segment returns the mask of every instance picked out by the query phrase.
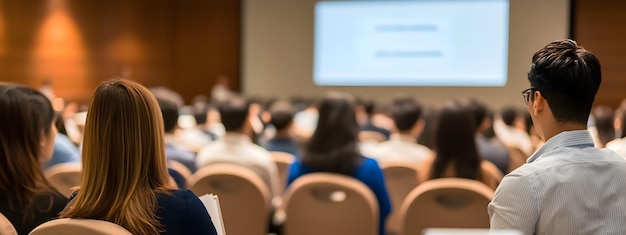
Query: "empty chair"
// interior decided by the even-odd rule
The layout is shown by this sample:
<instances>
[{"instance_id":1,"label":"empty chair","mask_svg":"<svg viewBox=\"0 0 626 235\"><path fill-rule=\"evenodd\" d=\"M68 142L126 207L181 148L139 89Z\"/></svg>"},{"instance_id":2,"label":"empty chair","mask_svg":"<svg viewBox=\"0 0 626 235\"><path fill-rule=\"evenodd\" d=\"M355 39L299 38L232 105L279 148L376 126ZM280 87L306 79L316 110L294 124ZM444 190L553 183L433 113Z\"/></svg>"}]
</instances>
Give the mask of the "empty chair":
<instances>
[{"instance_id":1,"label":"empty chair","mask_svg":"<svg viewBox=\"0 0 626 235\"><path fill-rule=\"evenodd\" d=\"M1 213L0 214L0 235L17 235L17 232L11 222Z\"/></svg>"},{"instance_id":2,"label":"empty chair","mask_svg":"<svg viewBox=\"0 0 626 235\"><path fill-rule=\"evenodd\" d=\"M287 180L289 169L291 165L295 160L295 156L289 153L284 152L280 152L274 151L276 152L270 152L271 155L277 167L279 176L281 191L283 191L285 187Z\"/></svg>"},{"instance_id":3,"label":"empty chair","mask_svg":"<svg viewBox=\"0 0 626 235\"><path fill-rule=\"evenodd\" d=\"M93 235L132 235L129 231L117 224L102 220L82 219L71 219L65 218L63 219L58 219L50 221L40 225L33 230L29 235L82 235L86 234Z\"/></svg>"},{"instance_id":4,"label":"empty chair","mask_svg":"<svg viewBox=\"0 0 626 235\"><path fill-rule=\"evenodd\" d=\"M245 167L233 164L221 163L216 163L205 166L199 169L190 179L190 188L196 195L201 196L205 194L213 194L218 196L224 224L225 232L229 235L256 235L267 234L271 209L270 204L270 195L269 190L266 185L256 173Z\"/></svg>"},{"instance_id":5,"label":"empty chair","mask_svg":"<svg viewBox=\"0 0 626 235\"><path fill-rule=\"evenodd\" d=\"M72 193L72 188L78 186L80 181L81 173L81 163L64 163L55 165L43 172L49 184L55 188L59 192L66 197L70 197Z\"/></svg>"},{"instance_id":6,"label":"empty chair","mask_svg":"<svg viewBox=\"0 0 626 235\"><path fill-rule=\"evenodd\" d=\"M374 235L379 233L379 215L377 199L371 190L363 183L351 177L332 173L310 173L295 180L288 188L283 206L287 217L284 226L284 232L288 235L315 235L319 234L332 235L356 234L363 235Z\"/></svg>"},{"instance_id":7,"label":"empty chair","mask_svg":"<svg viewBox=\"0 0 626 235\"><path fill-rule=\"evenodd\" d=\"M401 234L421 234L423 229L428 228L489 228L490 219L486 209L494 194L493 190L479 181L467 179L455 178L444 178L440 179L435 179L421 183L418 187L411 191L400 207L399 216L402 232Z\"/></svg>"},{"instance_id":8,"label":"empty chair","mask_svg":"<svg viewBox=\"0 0 626 235\"><path fill-rule=\"evenodd\" d=\"M380 164L385 176L385 184L389 193L393 210L392 211L386 222L387 228L387 234L399 234L400 230L398 215L398 209L408 194L419 184L418 177L418 164L414 164L403 162L381 162Z\"/></svg>"}]
</instances>

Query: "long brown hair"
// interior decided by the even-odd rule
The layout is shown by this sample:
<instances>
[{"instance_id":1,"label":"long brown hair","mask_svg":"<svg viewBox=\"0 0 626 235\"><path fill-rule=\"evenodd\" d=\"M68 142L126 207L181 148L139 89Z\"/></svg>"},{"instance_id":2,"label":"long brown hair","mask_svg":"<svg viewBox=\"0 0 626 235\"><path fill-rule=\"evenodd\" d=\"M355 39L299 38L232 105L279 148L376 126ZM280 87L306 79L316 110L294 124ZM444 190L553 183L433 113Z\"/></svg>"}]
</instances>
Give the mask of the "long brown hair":
<instances>
[{"instance_id":1,"label":"long brown hair","mask_svg":"<svg viewBox=\"0 0 626 235\"><path fill-rule=\"evenodd\" d=\"M153 95L144 87L134 82L123 80L112 80L101 83L96 90L88 111L85 127L82 158L83 171L79 191L61 214L61 217L103 219L121 225L134 234L158 234L163 228L156 215L157 209L156 194L168 192L168 176L165 157L164 130L162 118L158 105Z\"/></svg>"},{"instance_id":2,"label":"long brown hair","mask_svg":"<svg viewBox=\"0 0 626 235\"><path fill-rule=\"evenodd\" d=\"M54 118L54 111L48 99L42 94L32 89L18 84L0 83L0 130L0 193L14 195L14 197L10 197L10 204L25 211L25 216L29 215L33 208L35 197L45 191L55 192L49 185L45 179L40 162L42 151L41 144L44 138L50 134Z\"/></svg>"}]
</instances>

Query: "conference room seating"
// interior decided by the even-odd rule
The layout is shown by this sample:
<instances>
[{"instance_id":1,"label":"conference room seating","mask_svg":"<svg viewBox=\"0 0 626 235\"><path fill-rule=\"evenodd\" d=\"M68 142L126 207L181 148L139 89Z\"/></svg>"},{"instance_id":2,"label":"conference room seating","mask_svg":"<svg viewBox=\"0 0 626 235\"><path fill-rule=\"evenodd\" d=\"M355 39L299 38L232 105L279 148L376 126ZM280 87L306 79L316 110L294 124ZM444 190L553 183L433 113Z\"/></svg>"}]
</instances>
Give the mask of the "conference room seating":
<instances>
[{"instance_id":1,"label":"conference room seating","mask_svg":"<svg viewBox=\"0 0 626 235\"><path fill-rule=\"evenodd\" d=\"M361 182L348 176L330 173L311 173L298 178L288 187L284 200L283 208L286 214L286 221L283 226L283 232L287 235L344 235L348 234L371 235L378 235L379 213L378 204L375 196L371 190Z\"/></svg>"},{"instance_id":2,"label":"conference room seating","mask_svg":"<svg viewBox=\"0 0 626 235\"><path fill-rule=\"evenodd\" d=\"M10 221L1 213L0 214L0 235L17 235L17 231L16 230Z\"/></svg>"},{"instance_id":3,"label":"conference room seating","mask_svg":"<svg viewBox=\"0 0 626 235\"><path fill-rule=\"evenodd\" d=\"M50 221L40 225L31 231L30 235L83 235L87 234L92 235L132 235L130 232L121 226L104 220L82 219L74 219L64 218Z\"/></svg>"},{"instance_id":4,"label":"conference room seating","mask_svg":"<svg viewBox=\"0 0 626 235\"><path fill-rule=\"evenodd\" d=\"M59 192L66 197L70 197L72 193L72 188L78 186L81 175L81 163L64 163L62 164L55 165L43 172L49 184L55 188Z\"/></svg>"},{"instance_id":5,"label":"conference room seating","mask_svg":"<svg viewBox=\"0 0 626 235\"><path fill-rule=\"evenodd\" d=\"M270 191L260 177L251 170L245 167L233 164L223 163L217 163L205 166L191 176L190 181L190 188L196 195L201 196L207 194L213 194L218 196L225 230L228 235L266 235L268 228L271 208L270 203Z\"/></svg>"},{"instance_id":6,"label":"conference room seating","mask_svg":"<svg viewBox=\"0 0 626 235\"><path fill-rule=\"evenodd\" d=\"M169 160L168 163L168 167L174 170L184 177L184 179L188 182L191 177L192 173L185 165L177 161L171 160Z\"/></svg>"},{"instance_id":7,"label":"conference room seating","mask_svg":"<svg viewBox=\"0 0 626 235\"><path fill-rule=\"evenodd\" d=\"M509 168L507 173L511 172L526 163L527 157L527 155L523 153L520 149L514 148L510 148L508 149L509 155Z\"/></svg>"},{"instance_id":8,"label":"conference room seating","mask_svg":"<svg viewBox=\"0 0 626 235\"><path fill-rule=\"evenodd\" d=\"M286 184L289 171L291 165L295 160L295 156L289 153L283 152L274 151L270 152L272 158L277 167L279 176L281 191L285 189Z\"/></svg>"},{"instance_id":9,"label":"conference room seating","mask_svg":"<svg viewBox=\"0 0 626 235\"><path fill-rule=\"evenodd\" d=\"M399 234L400 230L398 215L398 209L408 194L419 184L418 173L419 166L418 164L403 162L392 162L380 161L379 163L385 177L385 184L391 200L392 209L391 213L387 219L386 226L387 234L392 235Z\"/></svg>"},{"instance_id":10,"label":"conference room seating","mask_svg":"<svg viewBox=\"0 0 626 235\"><path fill-rule=\"evenodd\" d=\"M418 234L422 234L422 230L429 228L489 228L489 217L486 209L494 194L493 190L479 181L459 178L442 178L427 181L422 183L409 193L399 209L399 216L401 227L401 234L407 235Z\"/></svg>"},{"instance_id":11,"label":"conference room seating","mask_svg":"<svg viewBox=\"0 0 626 235\"><path fill-rule=\"evenodd\" d=\"M359 141L362 142L371 142L378 143L382 142L386 140L386 137L382 134L378 132L374 131L371 131L363 130L359 132Z\"/></svg>"}]
</instances>

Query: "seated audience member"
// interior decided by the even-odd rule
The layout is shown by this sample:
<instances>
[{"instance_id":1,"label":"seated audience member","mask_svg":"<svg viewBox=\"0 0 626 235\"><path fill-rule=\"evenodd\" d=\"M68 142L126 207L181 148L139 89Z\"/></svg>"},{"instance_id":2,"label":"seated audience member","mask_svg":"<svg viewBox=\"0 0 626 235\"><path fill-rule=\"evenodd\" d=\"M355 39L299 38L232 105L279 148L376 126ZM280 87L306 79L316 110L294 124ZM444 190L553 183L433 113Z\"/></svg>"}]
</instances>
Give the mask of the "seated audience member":
<instances>
[{"instance_id":1,"label":"seated audience member","mask_svg":"<svg viewBox=\"0 0 626 235\"><path fill-rule=\"evenodd\" d=\"M187 167L193 174L197 169L195 162L195 157L193 153L186 150L180 147L175 143L174 138L174 132L176 128L179 115L178 112L178 108L175 103L169 100L157 96L156 99L160 108L163 119L164 124L165 136L165 153L167 161L176 161L181 163Z\"/></svg>"},{"instance_id":2,"label":"seated audience member","mask_svg":"<svg viewBox=\"0 0 626 235\"><path fill-rule=\"evenodd\" d=\"M294 130L296 137L306 142L312 135L316 128L318 117L317 102L312 99L305 99L302 103L303 109L297 112L294 116Z\"/></svg>"},{"instance_id":3,"label":"seated audience member","mask_svg":"<svg viewBox=\"0 0 626 235\"><path fill-rule=\"evenodd\" d=\"M363 152L366 156L371 157L379 161L401 162L416 163L420 163L430 155L431 151L428 147L418 144L417 140L421 134L424 128L424 121L421 116L422 112L421 106L412 98L407 97L395 99L392 103L391 110L391 116L395 124L396 130L391 135L389 140L376 145L372 148L370 152Z\"/></svg>"},{"instance_id":4,"label":"seated audience member","mask_svg":"<svg viewBox=\"0 0 626 235\"><path fill-rule=\"evenodd\" d=\"M48 99L44 95L33 89L16 84L0 83L0 134L0 211L13 225L16 229L18 234L27 234L38 225L57 217L59 212L65 207L67 199L50 186L47 182L42 171L41 164L51 159L57 132L54 122L54 111Z\"/></svg>"},{"instance_id":5,"label":"seated audience member","mask_svg":"<svg viewBox=\"0 0 626 235\"><path fill-rule=\"evenodd\" d=\"M209 114L211 110L211 106L209 105L206 96L196 96L192 101L191 110L193 114L194 118L196 122L196 128L206 135L212 140L218 139L219 137L210 127L207 123L209 118Z\"/></svg>"},{"instance_id":6,"label":"seated audience member","mask_svg":"<svg viewBox=\"0 0 626 235\"><path fill-rule=\"evenodd\" d=\"M257 173L265 183L272 194L272 198L280 196L278 173L277 168L271 157L269 152L260 146L253 143L251 138L252 132L249 115L249 103L242 97L233 97L221 104L219 108L221 119L226 130L226 134L222 138L207 145L201 149L197 156L196 163L198 168L215 163L231 163L247 167Z\"/></svg>"},{"instance_id":7,"label":"seated audience member","mask_svg":"<svg viewBox=\"0 0 626 235\"><path fill-rule=\"evenodd\" d=\"M612 140L606 144L606 148L613 150L622 156L626 158L626 125L623 124L626 123L626 101L621 103L625 106L620 105L620 106L615 113L616 120L614 120L615 131L616 133L616 138Z\"/></svg>"},{"instance_id":8,"label":"seated audience member","mask_svg":"<svg viewBox=\"0 0 626 235\"><path fill-rule=\"evenodd\" d=\"M478 152L475 137L475 123L472 111L466 107L457 102L450 102L445 105L440 114L438 124L435 135L435 142L434 157L427 158L422 165L419 173L421 182L431 179L450 177L457 177L478 180L495 189L502 178L500 171L492 164L486 160L482 160Z\"/></svg>"},{"instance_id":9,"label":"seated audience member","mask_svg":"<svg viewBox=\"0 0 626 235\"><path fill-rule=\"evenodd\" d=\"M381 134L384 138L384 140L388 140L391 134L389 130L377 126L372 122L372 118L374 114L376 106L375 102L368 100L360 100L357 105L356 109L358 122L360 125L360 131L370 131L375 132Z\"/></svg>"},{"instance_id":10,"label":"seated audience member","mask_svg":"<svg viewBox=\"0 0 626 235\"><path fill-rule=\"evenodd\" d=\"M611 141L616 138L616 135L613 121L614 119L614 112L610 107L606 106L599 106L592 109L592 115L589 120L593 119L593 125L590 125L588 128L594 140L596 147L603 148Z\"/></svg>"},{"instance_id":11,"label":"seated audience member","mask_svg":"<svg viewBox=\"0 0 626 235\"><path fill-rule=\"evenodd\" d=\"M525 131L525 125L523 120L519 114L516 108L512 107L506 107L500 111L500 117L494 121L494 130L497 137L504 145L510 148L516 148L522 151L528 156L533 152L532 144L529 136Z\"/></svg>"},{"instance_id":12,"label":"seated audience member","mask_svg":"<svg viewBox=\"0 0 626 235\"><path fill-rule=\"evenodd\" d=\"M383 174L376 161L362 156L358 150L358 139L359 127L355 116L354 103L348 95L337 93L332 93L320 102L319 109L319 120L316 129L307 146L302 158L292 164L288 179L288 185L301 176L313 172L325 172L336 173L351 176L361 181L371 189L378 200L380 216L380 235L384 234L386 217L390 214L391 207L389 197L385 187Z\"/></svg>"},{"instance_id":13,"label":"seated audience member","mask_svg":"<svg viewBox=\"0 0 626 235\"><path fill-rule=\"evenodd\" d=\"M73 218L96 219L113 222L125 228L134 234L216 234L216 230L206 209L198 197L188 190L176 190L168 184L168 173L166 165L164 131L163 122L158 103L148 89L134 82L126 80L110 80L100 84L96 90L87 114L83 146L82 173L79 191L75 193L65 209L61 214L61 218Z\"/></svg>"},{"instance_id":14,"label":"seated audience member","mask_svg":"<svg viewBox=\"0 0 626 235\"><path fill-rule=\"evenodd\" d=\"M476 146L479 154L483 160L486 160L492 163L504 174L508 173L509 163L509 154L507 148L497 140L493 139L489 139L483 134L492 124L491 115L486 105L481 102L473 99L469 104L474 114L474 120L476 121L475 130L475 134Z\"/></svg>"},{"instance_id":15,"label":"seated audience member","mask_svg":"<svg viewBox=\"0 0 626 235\"><path fill-rule=\"evenodd\" d=\"M518 230L525 234L626 234L626 217L623 212L626 207L626 160L611 150L596 148L587 127L588 118L597 92L601 82L601 66L597 58L572 40L567 39L551 42L534 54L528 77L531 86L522 92L524 100L539 135L547 142L531 156L526 163L506 176L496 191L488 210L491 219L490 228Z\"/></svg>"},{"instance_id":16,"label":"seated audience member","mask_svg":"<svg viewBox=\"0 0 626 235\"><path fill-rule=\"evenodd\" d=\"M69 163L80 163L81 159L80 158L80 151L76 145L64 134L58 133L55 140L53 153L51 159L43 164L43 168L48 169L53 166L58 164Z\"/></svg>"},{"instance_id":17,"label":"seated audience member","mask_svg":"<svg viewBox=\"0 0 626 235\"><path fill-rule=\"evenodd\" d=\"M276 151L289 153L299 158L301 155L301 151L294 138L292 135L292 131L294 112L292 105L288 102L284 101L278 101L269 106L270 122L276 131L275 136L267 141L264 146L268 151Z\"/></svg>"}]
</instances>

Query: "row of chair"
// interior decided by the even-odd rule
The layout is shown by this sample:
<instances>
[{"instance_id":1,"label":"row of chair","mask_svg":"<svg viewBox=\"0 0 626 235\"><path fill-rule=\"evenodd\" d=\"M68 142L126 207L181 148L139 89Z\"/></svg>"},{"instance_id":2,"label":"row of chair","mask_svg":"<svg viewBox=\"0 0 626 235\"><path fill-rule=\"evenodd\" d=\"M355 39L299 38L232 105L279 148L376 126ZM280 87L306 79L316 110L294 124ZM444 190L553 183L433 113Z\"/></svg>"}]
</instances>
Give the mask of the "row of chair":
<instances>
[{"instance_id":1,"label":"row of chair","mask_svg":"<svg viewBox=\"0 0 626 235\"><path fill-rule=\"evenodd\" d=\"M245 176L246 169L239 169L235 166L221 164L203 168L193 175L185 166L177 162L170 162L170 167L176 170L188 180L188 187L198 195L202 195L206 193L213 193L220 196L220 202L224 205L233 204L238 206L223 209L225 225L230 234L250 234L245 232L239 233L239 229L257 227L261 231L265 231L270 220L269 213L255 214L249 212L257 207L267 209L257 210L267 212L271 206L259 202L268 203L269 193L262 182L254 179L256 175L252 173ZM415 191L417 186L421 185L417 176L418 166L411 165L404 163L398 163L380 162L386 178L386 184L394 210L387 220L387 229L389 234L402 234L403 228L400 213L404 201L408 200L410 192ZM77 185L80 175L80 164L62 164L46 170L46 176L51 184L67 197L72 193L71 188ZM272 155L278 167L281 181L286 182L289 166L294 161L294 157L288 153L273 152ZM246 223L250 226L229 226L229 224L238 224L237 220L247 221L246 217L256 218L257 223ZM235 196L242 190L247 190L245 199ZM253 190L252 185L260 185L260 189ZM524 163L519 162L510 164L516 167ZM289 213L292 221L295 213ZM250 202L250 206L240 206ZM291 191L287 191L287 198ZM290 227L287 222L285 228ZM335 196L340 194L327 194ZM338 190L342 192L345 196L345 191ZM525 156L521 155L520 159Z\"/></svg>"},{"instance_id":2,"label":"row of chair","mask_svg":"<svg viewBox=\"0 0 626 235\"><path fill-rule=\"evenodd\" d=\"M287 216L283 228L284 234L377 234L379 213L376 198L369 188L359 181L347 176L328 173L312 173L297 179L286 191L281 211ZM423 229L433 227L462 228L489 228L489 220L486 209L493 195L493 190L479 181L455 178L447 178L427 181L412 189L398 208L398 230L396 234L420 234ZM191 190L198 195L212 193L220 196L220 200L225 228L229 235L248 234L266 234L270 208L267 189L258 176L246 168L224 164L216 164L202 169L192 176Z\"/></svg>"}]
</instances>

